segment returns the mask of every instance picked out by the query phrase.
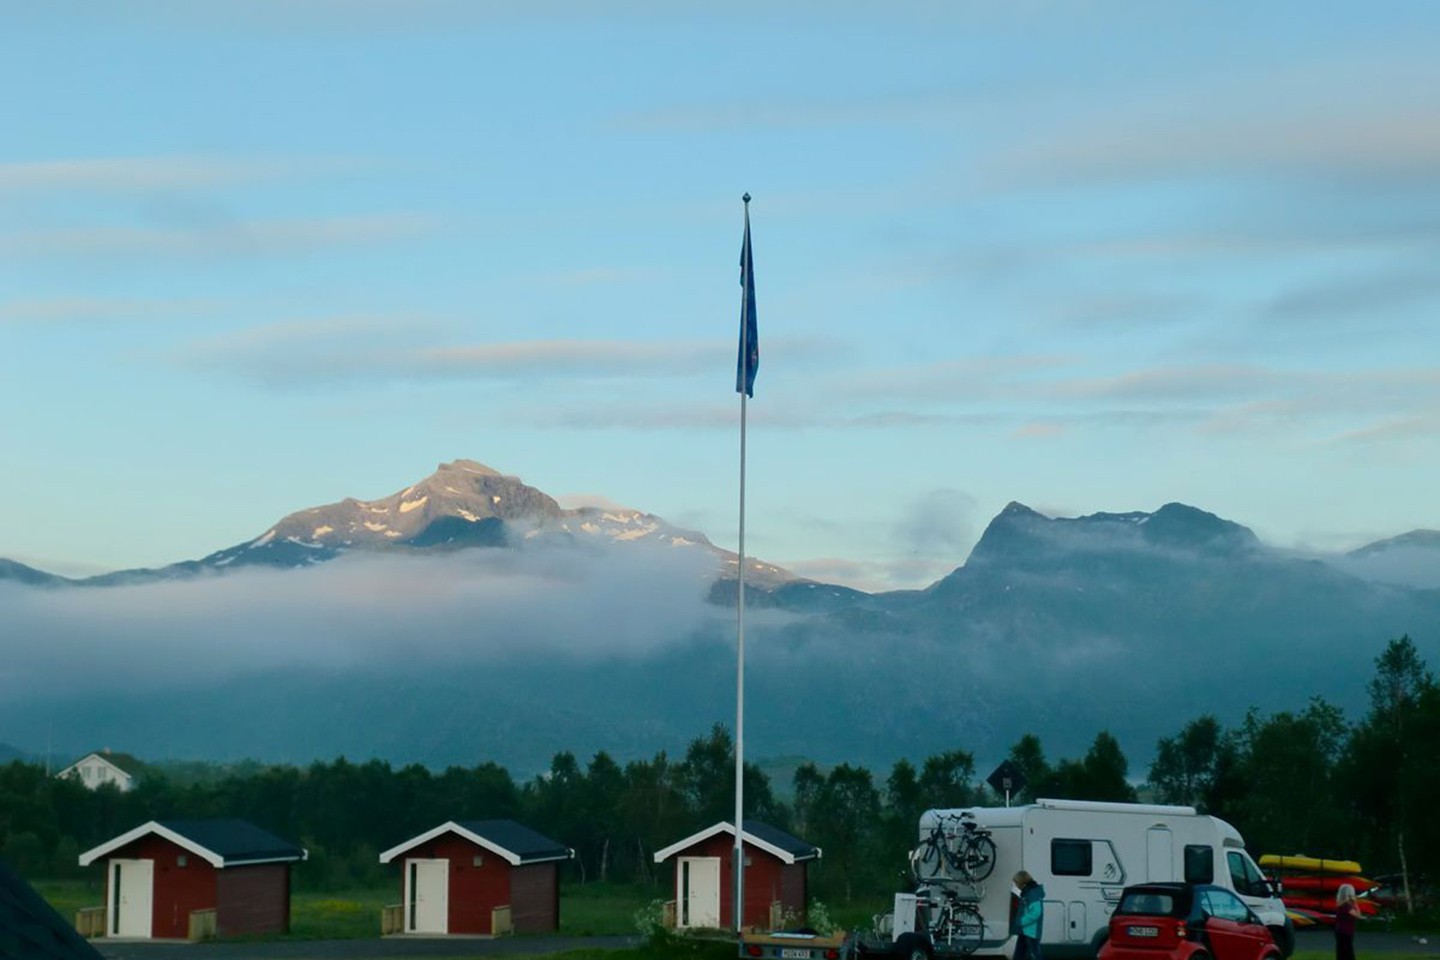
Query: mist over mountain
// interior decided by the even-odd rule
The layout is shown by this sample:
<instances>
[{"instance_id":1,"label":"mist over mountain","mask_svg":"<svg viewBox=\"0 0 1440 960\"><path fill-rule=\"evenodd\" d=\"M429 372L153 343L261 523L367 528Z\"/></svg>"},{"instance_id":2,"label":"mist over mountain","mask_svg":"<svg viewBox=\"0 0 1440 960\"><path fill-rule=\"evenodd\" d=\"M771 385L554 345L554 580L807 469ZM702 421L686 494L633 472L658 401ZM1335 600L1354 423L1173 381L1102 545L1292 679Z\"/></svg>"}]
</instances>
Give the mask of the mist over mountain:
<instances>
[{"instance_id":1,"label":"mist over mountain","mask_svg":"<svg viewBox=\"0 0 1440 960\"><path fill-rule=\"evenodd\" d=\"M622 759L679 749L714 723L733 720L735 555L643 511L594 507L566 510L548 495L473 461L456 461L391 496L298 510L247 542L169 567L71 581L8 562L0 563L0 607L10 656L0 680L0 720L8 740L33 750L49 738L77 753L104 743L148 758L307 760L339 754L441 764L495 760L522 774L543 768L555 750L608 751ZM1408 632L1430 658L1440 632L1440 592L1356 577L1339 559L1301 559L1265 546L1247 527L1181 503L1141 512L1052 519L1014 502L992 520L964 565L925 589L876 594L800 579L777 567L747 558L747 750L752 756L799 755L885 768L896 759L960 748L994 759L1025 732L1039 733L1051 757L1081 753L1100 728L1115 733L1138 766L1163 736L1205 711L1234 723L1249 708L1292 709L1318 694L1356 712L1373 659L1390 638ZM1411 537L1401 547L1433 549L1430 539Z\"/></svg>"},{"instance_id":2,"label":"mist over mountain","mask_svg":"<svg viewBox=\"0 0 1440 960\"><path fill-rule=\"evenodd\" d=\"M1368 580L1422 588L1440 588L1440 531L1428 530L1415 530L1401 535L1369 544L1330 560L1339 568Z\"/></svg>"}]
</instances>

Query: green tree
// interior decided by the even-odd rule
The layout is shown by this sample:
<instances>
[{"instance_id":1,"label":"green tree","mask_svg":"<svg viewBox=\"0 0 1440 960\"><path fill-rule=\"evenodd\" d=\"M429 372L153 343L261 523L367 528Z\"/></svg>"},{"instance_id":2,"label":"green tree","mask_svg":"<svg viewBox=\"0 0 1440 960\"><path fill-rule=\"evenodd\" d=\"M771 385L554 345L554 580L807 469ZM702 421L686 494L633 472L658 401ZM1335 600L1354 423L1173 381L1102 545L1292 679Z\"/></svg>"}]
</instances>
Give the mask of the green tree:
<instances>
[{"instance_id":1,"label":"green tree","mask_svg":"<svg viewBox=\"0 0 1440 960\"><path fill-rule=\"evenodd\" d=\"M1226 746L1224 731L1214 715L1205 714L1185 725L1175 737L1163 737L1157 742L1156 754L1148 775L1148 781L1155 790L1157 798L1163 803L1191 805L1208 812L1209 801L1216 787Z\"/></svg>"},{"instance_id":2,"label":"green tree","mask_svg":"<svg viewBox=\"0 0 1440 960\"><path fill-rule=\"evenodd\" d=\"M1011 798L1013 803L1023 803L1032 802L1039 797L1046 795L1041 788L1049 784L1052 774L1051 765L1047 762L1039 737L1031 733L1026 733L1010 749L1009 758L1019 769L1026 779L1026 787Z\"/></svg>"},{"instance_id":3,"label":"green tree","mask_svg":"<svg viewBox=\"0 0 1440 960\"><path fill-rule=\"evenodd\" d=\"M851 901L856 884L866 884L880 872L875 856L875 842L880 810L880 797L868 769L842 764L830 770L822 786L812 798L805 817L811 832L805 839L820 846L826 853L821 867L825 884L842 891L846 902Z\"/></svg>"},{"instance_id":4,"label":"green tree","mask_svg":"<svg viewBox=\"0 0 1440 960\"><path fill-rule=\"evenodd\" d=\"M1280 712L1266 717L1251 709L1241 727L1239 765L1249 789L1234 805L1235 817L1249 843L1262 850L1302 851L1321 857L1345 858L1353 854L1353 842L1335 805L1334 770L1347 731L1340 709L1317 697L1300 713Z\"/></svg>"},{"instance_id":5,"label":"green tree","mask_svg":"<svg viewBox=\"0 0 1440 960\"><path fill-rule=\"evenodd\" d=\"M1431 862L1436 848L1431 845L1433 810L1440 754L1432 713L1438 700L1435 681L1408 634L1391 641L1375 662L1375 675L1367 685L1371 704L1367 716L1352 732L1336 775L1343 785L1340 795L1347 799L1367 862L1392 865L1408 876L1414 849L1422 850L1421 862Z\"/></svg>"}]
</instances>

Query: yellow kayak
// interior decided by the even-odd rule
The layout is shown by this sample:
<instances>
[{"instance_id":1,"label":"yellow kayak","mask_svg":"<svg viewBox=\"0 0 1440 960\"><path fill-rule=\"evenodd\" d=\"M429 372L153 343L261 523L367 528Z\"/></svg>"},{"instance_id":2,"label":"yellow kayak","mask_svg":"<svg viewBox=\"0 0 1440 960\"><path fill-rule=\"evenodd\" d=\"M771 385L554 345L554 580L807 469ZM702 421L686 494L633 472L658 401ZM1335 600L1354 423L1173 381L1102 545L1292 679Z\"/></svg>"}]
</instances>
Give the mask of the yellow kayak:
<instances>
[{"instance_id":1,"label":"yellow kayak","mask_svg":"<svg viewBox=\"0 0 1440 960\"><path fill-rule=\"evenodd\" d=\"M1311 916L1293 911L1287 911L1287 915L1295 927L1307 927L1315 925L1315 921Z\"/></svg>"},{"instance_id":2,"label":"yellow kayak","mask_svg":"<svg viewBox=\"0 0 1440 960\"><path fill-rule=\"evenodd\" d=\"M1349 875L1360 874L1363 870L1358 862L1350 860L1323 859L1299 855L1284 856L1280 855L1267 854L1260 857L1259 864L1262 868L1273 868L1283 870L1301 870L1313 872L1345 874Z\"/></svg>"}]
</instances>

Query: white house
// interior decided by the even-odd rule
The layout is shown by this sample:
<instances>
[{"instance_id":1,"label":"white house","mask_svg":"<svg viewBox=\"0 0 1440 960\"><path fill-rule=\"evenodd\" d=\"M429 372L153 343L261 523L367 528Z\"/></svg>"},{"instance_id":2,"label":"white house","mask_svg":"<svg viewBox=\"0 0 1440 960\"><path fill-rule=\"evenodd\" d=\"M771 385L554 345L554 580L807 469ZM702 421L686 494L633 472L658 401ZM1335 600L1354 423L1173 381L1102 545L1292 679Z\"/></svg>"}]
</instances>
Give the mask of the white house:
<instances>
[{"instance_id":1,"label":"white house","mask_svg":"<svg viewBox=\"0 0 1440 960\"><path fill-rule=\"evenodd\" d=\"M128 754L111 752L107 749L100 752L92 752L57 773L55 777L79 780L88 789L94 790L105 784L114 784L122 793L132 789L144 768L142 763Z\"/></svg>"}]
</instances>

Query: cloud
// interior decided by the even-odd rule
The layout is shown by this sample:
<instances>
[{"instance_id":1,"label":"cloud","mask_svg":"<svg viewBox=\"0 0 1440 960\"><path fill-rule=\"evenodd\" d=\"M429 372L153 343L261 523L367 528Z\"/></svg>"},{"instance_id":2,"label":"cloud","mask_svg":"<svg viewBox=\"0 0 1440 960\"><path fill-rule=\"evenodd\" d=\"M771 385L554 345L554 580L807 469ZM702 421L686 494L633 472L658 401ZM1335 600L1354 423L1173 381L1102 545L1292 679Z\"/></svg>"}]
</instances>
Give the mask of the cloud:
<instances>
[{"instance_id":1,"label":"cloud","mask_svg":"<svg viewBox=\"0 0 1440 960\"><path fill-rule=\"evenodd\" d=\"M160 300L92 298L73 297L12 301L0 305L0 324L35 324L110 323L212 312L216 306L215 302L204 300Z\"/></svg>"},{"instance_id":2,"label":"cloud","mask_svg":"<svg viewBox=\"0 0 1440 960\"><path fill-rule=\"evenodd\" d=\"M359 382L567 380L585 382L643 378L671 378L724 369L734 347L720 341L557 340L427 346L415 344L447 335L443 325L427 317L352 316L269 324L191 341L174 351L171 357L180 364L220 372L281 389Z\"/></svg>"},{"instance_id":3,"label":"cloud","mask_svg":"<svg viewBox=\"0 0 1440 960\"><path fill-rule=\"evenodd\" d=\"M104 226L0 232L0 252L19 257L87 256L120 257L164 256L198 258L270 256L415 238L432 231L436 225L430 217L406 214L240 221L219 212L200 216L188 215L182 218L191 222L158 226Z\"/></svg>"},{"instance_id":4,"label":"cloud","mask_svg":"<svg viewBox=\"0 0 1440 960\"><path fill-rule=\"evenodd\" d=\"M978 505L971 495L952 488L940 488L930 491L910 503L905 513L895 526L894 537L907 553L919 555L938 555L946 557L952 566L957 565L976 540L975 518Z\"/></svg>"},{"instance_id":5,"label":"cloud","mask_svg":"<svg viewBox=\"0 0 1440 960\"><path fill-rule=\"evenodd\" d=\"M242 159L212 156L159 156L151 157L65 159L0 163L0 192L53 190L70 192L84 190L120 193L204 189L278 178L302 171L323 169L333 165L334 161L314 161Z\"/></svg>"},{"instance_id":6,"label":"cloud","mask_svg":"<svg viewBox=\"0 0 1440 960\"><path fill-rule=\"evenodd\" d=\"M1267 318L1305 322L1333 318L1347 319L1360 315L1370 322L1365 333L1372 333L1371 326L1376 320L1407 312L1413 307L1429 304L1440 298L1440 278L1433 269L1385 271L1367 275L1337 279L1329 277L1319 281L1296 286L1271 301L1263 312Z\"/></svg>"},{"instance_id":7,"label":"cloud","mask_svg":"<svg viewBox=\"0 0 1440 960\"><path fill-rule=\"evenodd\" d=\"M600 543L592 548L472 549L439 556L350 556L300 570L238 570L228 574L134 586L46 589L0 584L0 613L17 644L0 676L0 693L10 697L40 689L140 688L206 682L286 668L382 668L388 664L483 664L541 652L571 658L643 656L686 641L724 613L703 602L715 570L713 557L699 550L635 549Z\"/></svg>"},{"instance_id":8,"label":"cloud","mask_svg":"<svg viewBox=\"0 0 1440 960\"><path fill-rule=\"evenodd\" d=\"M1014 436L1020 439L1044 440L1062 436L1067 432L1065 427L1061 424L1045 422L1046 423L1038 422L1034 423L1027 423L1016 429Z\"/></svg>"},{"instance_id":9,"label":"cloud","mask_svg":"<svg viewBox=\"0 0 1440 960\"><path fill-rule=\"evenodd\" d=\"M1440 81L1432 56L1419 45L1401 45L1280 67L1270 58L1255 68L1204 75L1140 94L1121 105L1109 102L1100 110L1075 115L1062 127L1051 127L1027 143L1001 151L989 159L984 168L993 183L1017 186L1190 178L1234 177L1432 183L1440 166L1440 114L1434 100L1423 93Z\"/></svg>"}]
</instances>

